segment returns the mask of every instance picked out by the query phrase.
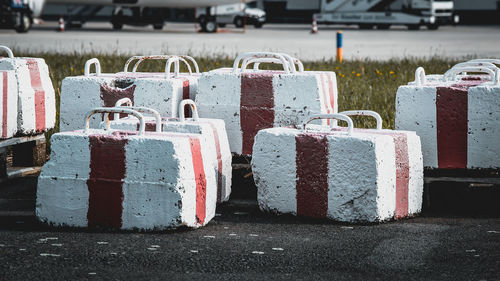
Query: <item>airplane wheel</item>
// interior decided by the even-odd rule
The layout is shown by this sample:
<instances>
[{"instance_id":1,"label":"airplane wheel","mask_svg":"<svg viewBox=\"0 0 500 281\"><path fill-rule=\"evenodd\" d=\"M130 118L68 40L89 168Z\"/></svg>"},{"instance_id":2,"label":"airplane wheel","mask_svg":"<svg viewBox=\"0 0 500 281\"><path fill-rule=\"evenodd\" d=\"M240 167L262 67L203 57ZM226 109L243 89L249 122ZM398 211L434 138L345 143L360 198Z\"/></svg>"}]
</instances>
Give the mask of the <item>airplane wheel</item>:
<instances>
[{"instance_id":1,"label":"airplane wheel","mask_svg":"<svg viewBox=\"0 0 500 281\"><path fill-rule=\"evenodd\" d=\"M377 25L377 29L382 30L386 30L390 28L390 24L380 24L382 25Z\"/></svg>"}]
</instances>

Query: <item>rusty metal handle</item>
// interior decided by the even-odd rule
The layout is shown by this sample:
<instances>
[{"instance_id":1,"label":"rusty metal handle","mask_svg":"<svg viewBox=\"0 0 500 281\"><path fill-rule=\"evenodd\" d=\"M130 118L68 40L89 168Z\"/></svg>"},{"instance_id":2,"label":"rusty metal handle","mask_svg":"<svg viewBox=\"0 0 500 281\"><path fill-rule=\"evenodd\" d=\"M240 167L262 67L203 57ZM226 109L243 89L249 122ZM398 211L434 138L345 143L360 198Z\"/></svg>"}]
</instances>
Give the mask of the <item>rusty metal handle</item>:
<instances>
[{"instance_id":1,"label":"rusty metal handle","mask_svg":"<svg viewBox=\"0 0 500 281\"><path fill-rule=\"evenodd\" d=\"M343 121L347 122L348 126L348 130L346 134L351 135L353 130L353 122L351 118L349 116L341 114L317 114L319 115L314 115L310 117L307 121L303 122L302 127L303 130L306 131L306 125L310 122L314 120L321 119L334 119Z\"/></svg>"},{"instance_id":2,"label":"rusty metal handle","mask_svg":"<svg viewBox=\"0 0 500 281\"><path fill-rule=\"evenodd\" d=\"M304 71L304 67L302 63L299 59L293 57L285 53L279 53L284 56L285 56L290 63L290 67L296 68L295 67L296 64L298 68L298 72L302 72Z\"/></svg>"},{"instance_id":3,"label":"rusty metal handle","mask_svg":"<svg viewBox=\"0 0 500 281\"><path fill-rule=\"evenodd\" d=\"M239 64L242 59L263 58L274 58L279 59L284 67L284 70L286 74L290 74L290 68L288 67L288 63L286 58L280 54L279 53L267 52L248 52L250 53L245 53L238 56L235 60L233 64L233 73L237 73L238 71L242 72L245 70L244 66L245 62L242 63L242 66L240 70L239 65Z\"/></svg>"},{"instance_id":4,"label":"rusty metal handle","mask_svg":"<svg viewBox=\"0 0 500 281\"><path fill-rule=\"evenodd\" d=\"M184 109L186 105L189 105L191 108L193 115L193 120L195 121L199 121L199 117L197 107L194 101L190 99L184 99L186 100L182 100L179 105L179 121L181 122L185 122L185 118Z\"/></svg>"},{"instance_id":5,"label":"rusty metal handle","mask_svg":"<svg viewBox=\"0 0 500 281\"><path fill-rule=\"evenodd\" d=\"M9 58L14 58L14 55L11 49L6 46L2 45L0 45L0 50L1 50L5 51L8 55Z\"/></svg>"},{"instance_id":6,"label":"rusty metal handle","mask_svg":"<svg viewBox=\"0 0 500 281\"><path fill-rule=\"evenodd\" d=\"M90 76L90 67L91 65L95 65L96 75L101 75L101 68L99 60L97 58L94 58L87 60L84 67L84 75L86 76Z\"/></svg>"},{"instance_id":7,"label":"rusty metal handle","mask_svg":"<svg viewBox=\"0 0 500 281\"><path fill-rule=\"evenodd\" d=\"M123 107L137 111L141 113L146 113L150 114L154 116L156 121L156 132L161 132L161 120L162 122L161 116L158 111L155 110L150 108L146 107L133 106L132 102L130 98L122 98L115 103L115 107ZM120 114L118 113L114 113L114 120L119 120L120 118ZM108 113L105 114L105 120L107 117Z\"/></svg>"},{"instance_id":8,"label":"rusty metal handle","mask_svg":"<svg viewBox=\"0 0 500 281\"><path fill-rule=\"evenodd\" d=\"M475 62L486 63L490 63L498 65L500 65L500 59L493 59L485 58L487 59L482 58L484 59L474 59L467 62Z\"/></svg>"},{"instance_id":9,"label":"rusty metal handle","mask_svg":"<svg viewBox=\"0 0 500 281\"><path fill-rule=\"evenodd\" d=\"M488 68L494 71L498 68L496 65L490 62L472 61L469 61L465 62L459 63L453 66L452 68L456 68L473 67L483 67Z\"/></svg>"},{"instance_id":10,"label":"rusty metal handle","mask_svg":"<svg viewBox=\"0 0 500 281\"><path fill-rule=\"evenodd\" d=\"M339 114L341 114L349 116L370 116L376 119L376 130L382 130L382 127L383 121L381 117L377 112L368 110L350 110L352 111L347 111L339 112Z\"/></svg>"},{"instance_id":11,"label":"rusty metal handle","mask_svg":"<svg viewBox=\"0 0 500 281\"><path fill-rule=\"evenodd\" d=\"M475 67L472 66L468 67L460 67L452 68L446 72L443 76L443 80L446 81L453 81L455 78L455 76L461 73L468 72L476 72L485 73L489 75L491 81L495 81L495 76L496 76L495 72L491 69L486 67L477 66Z\"/></svg>"},{"instance_id":12,"label":"rusty metal handle","mask_svg":"<svg viewBox=\"0 0 500 281\"><path fill-rule=\"evenodd\" d=\"M88 135L90 123L90 117L95 114L102 113L106 113L106 117L105 119L106 125L105 130L110 130L110 126L109 113L121 113L134 115L138 119L140 123L138 136L144 135L145 131L145 127L144 118L142 114L135 110L125 108L121 107L120 108L112 107L100 107L90 110L86 115L84 125L84 133Z\"/></svg>"}]
</instances>

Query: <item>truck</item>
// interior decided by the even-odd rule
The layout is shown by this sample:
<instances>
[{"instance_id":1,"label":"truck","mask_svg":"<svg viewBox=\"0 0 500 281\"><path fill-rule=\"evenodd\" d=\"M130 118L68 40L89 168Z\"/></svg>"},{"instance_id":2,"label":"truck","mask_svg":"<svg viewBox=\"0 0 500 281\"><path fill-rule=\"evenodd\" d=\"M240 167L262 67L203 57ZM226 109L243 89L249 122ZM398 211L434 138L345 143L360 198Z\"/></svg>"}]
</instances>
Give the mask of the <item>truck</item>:
<instances>
[{"instance_id":1,"label":"truck","mask_svg":"<svg viewBox=\"0 0 500 281\"><path fill-rule=\"evenodd\" d=\"M453 1L447 0L321 0L321 4L320 13L313 14L313 19L319 24L335 24L358 25L360 29L387 29L394 25L402 25L406 26L411 30L417 30L424 25L430 30L434 30L438 29L440 25L457 24L459 20L458 16L454 14L454 5Z\"/></svg>"},{"instance_id":2,"label":"truck","mask_svg":"<svg viewBox=\"0 0 500 281\"><path fill-rule=\"evenodd\" d=\"M262 10L254 7L250 7L248 4L241 3L237 4L220 5L209 8L211 10L205 9L196 9L196 17L203 30L209 32L215 32L218 27L224 27L228 24L234 24L238 28L242 28L245 24L252 25L257 28L261 28L266 21L266 13ZM208 11L212 15L213 15L215 22L207 24L206 16Z\"/></svg>"},{"instance_id":3,"label":"truck","mask_svg":"<svg viewBox=\"0 0 500 281\"><path fill-rule=\"evenodd\" d=\"M15 29L19 33L24 33L28 31L32 26L36 17L40 16L44 4L44 0L0 0L0 28L5 29Z\"/></svg>"}]
</instances>

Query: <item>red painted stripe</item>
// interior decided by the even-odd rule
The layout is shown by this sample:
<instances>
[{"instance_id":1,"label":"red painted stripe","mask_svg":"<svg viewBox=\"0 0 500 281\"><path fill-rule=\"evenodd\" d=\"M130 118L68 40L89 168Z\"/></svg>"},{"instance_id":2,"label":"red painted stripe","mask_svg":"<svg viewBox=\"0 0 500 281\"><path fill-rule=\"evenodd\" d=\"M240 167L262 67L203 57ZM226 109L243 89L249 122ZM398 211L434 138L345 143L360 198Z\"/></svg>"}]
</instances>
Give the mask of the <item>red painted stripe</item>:
<instances>
[{"instance_id":1,"label":"red painted stripe","mask_svg":"<svg viewBox=\"0 0 500 281\"><path fill-rule=\"evenodd\" d=\"M328 77L328 87L330 100L330 104L331 108L330 109L333 114L334 112L334 108L335 100L334 91L333 80L331 75L327 73L324 74Z\"/></svg>"},{"instance_id":2,"label":"red painted stripe","mask_svg":"<svg viewBox=\"0 0 500 281\"><path fill-rule=\"evenodd\" d=\"M306 134L296 135L296 191L297 215L318 218L322 218L326 217L328 209L328 172L329 152L327 138L321 135Z\"/></svg>"},{"instance_id":3,"label":"red painted stripe","mask_svg":"<svg viewBox=\"0 0 500 281\"><path fill-rule=\"evenodd\" d=\"M196 218L198 223L202 225L204 222L206 215L206 190L207 186L201 150L200 141L197 137L189 137L191 149L193 165L194 174L196 183Z\"/></svg>"},{"instance_id":4,"label":"red painted stripe","mask_svg":"<svg viewBox=\"0 0 500 281\"><path fill-rule=\"evenodd\" d=\"M42 85L40 73L37 60L28 58L26 60L30 75L31 85L35 93L34 99L35 111L35 125L36 131L44 131L46 127L45 126L45 92Z\"/></svg>"},{"instance_id":5,"label":"red painted stripe","mask_svg":"<svg viewBox=\"0 0 500 281\"><path fill-rule=\"evenodd\" d=\"M181 78L183 82L183 99L190 99L190 83L189 79L185 78ZM185 117L191 117L191 111L188 106L184 108L184 113Z\"/></svg>"},{"instance_id":6,"label":"red painted stripe","mask_svg":"<svg viewBox=\"0 0 500 281\"><path fill-rule=\"evenodd\" d=\"M133 85L124 89L116 87L111 87L106 84L100 84L100 96L104 107L114 107L116 103L119 99L125 98L129 98L134 105L134 96L136 85ZM127 116L127 114L120 114L120 118L123 118ZM114 116L113 114L110 114L110 120L113 120Z\"/></svg>"},{"instance_id":7,"label":"red painted stripe","mask_svg":"<svg viewBox=\"0 0 500 281\"><path fill-rule=\"evenodd\" d=\"M409 159L407 139L407 134L394 134L393 136L395 145L396 177L396 206L395 217L396 219L408 216L408 208L409 204L408 200L409 188Z\"/></svg>"},{"instance_id":8,"label":"red painted stripe","mask_svg":"<svg viewBox=\"0 0 500 281\"><path fill-rule=\"evenodd\" d=\"M215 145L216 149L217 163L217 203L221 203L222 202L222 198L226 195L222 193L226 190L223 187L223 170L220 140L219 139L218 131L216 127L213 123L209 122L207 122L211 127L213 132Z\"/></svg>"},{"instance_id":9,"label":"red painted stripe","mask_svg":"<svg viewBox=\"0 0 500 281\"><path fill-rule=\"evenodd\" d=\"M117 135L89 135L90 151L90 174L87 183L89 194L89 200L87 218L89 227L105 227L120 228L122 225L122 216L123 208L122 204L124 196L123 191L123 180L126 174L126 152L125 147L128 140Z\"/></svg>"},{"instance_id":10,"label":"red painted stripe","mask_svg":"<svg viewBox=\"0 0 500 281\"><path fill-rule=\"evenodd\" d=\"M274 106L273 75L270 73L243 73L241 79L240 115L240 121L242 133L242 154L251 155L255 136L260 129L271 128L274 126L274 115L275 117Z\"/></svg>"},{"instance_id":11,"label":"red painted stripe","mask_svg":"<svg viewBox=\"0 0 500 281\"><path fill-rule=\"evenodd\" d=\"M3 103L2 128L2 138L6 138L7 136L8 107L7 108L8 100L8 74L7 72L3 72Z\"/></svg>"},{"instance_id":12,"label":"red painted stripe","mask_svg":"<svg viewBox=\"0 0 500 281\"><path fill-rule=\"evenodd\" d=\"M467 168L467 148L468 126L468 92L467 87L453 87L437 87L436 104L437 141L438 159L438 164L439 168L449 169L458 168Z\"/></svg>"}]
</instances>

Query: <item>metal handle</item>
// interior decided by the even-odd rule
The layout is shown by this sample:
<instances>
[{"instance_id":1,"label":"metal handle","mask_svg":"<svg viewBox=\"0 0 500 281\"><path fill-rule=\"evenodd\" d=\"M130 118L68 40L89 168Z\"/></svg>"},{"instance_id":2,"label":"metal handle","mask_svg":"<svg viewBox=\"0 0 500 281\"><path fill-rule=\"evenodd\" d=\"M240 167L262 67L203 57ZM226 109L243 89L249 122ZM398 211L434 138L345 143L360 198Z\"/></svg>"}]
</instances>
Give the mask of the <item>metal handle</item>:
<instances>
[{"instance_id":1,"label":"metal handle","mask_svg":"<svg viewBox=\"0 0 500 281\"><path fill-rule=\"evenodd\" d=\"M93 109L86 114L84 126L84 134L88 134L90 123L90 117L95 114L102 113L107 113L105 119L106 125L105 130L110 130L109 113L121 113L134 115L138 119L140 123L138 135L140 136L145 133L145 126L144 119L142 114L135 110L125 108L121 107L120 108L110 107L99 107Z\"/></svg>"},{"instance_id":2,"label":"metal handle","mask_svg":"<svg viewBox=\"0 0 500 281\"><path fill-rule=\"evenodd\" d=\"M484 59L474 59L467 62L475 62L486 63L490 63L498 65L500 65L500 59L491 59L485 58L487 59L482 58Z\"/></svg>"},{"instance_id":3,"label":"metal handle","mask_svg":"<svg viewBox=\"0 0 500 281\"><path fill-rule=\"evenodd\" d=\"M376 130L382 130L382 127L383 121L381 117L377 112L368 110L354 110L350 111L346 111L340 112L338 113L341 114L349 116L370 116L375 118L376 120Z\"/></svg>"},{"instance_id":4,"label":"metal handle","mask_svg":"<svg viewBox=\"0 0 500 281\"><path fill-rule=\"evenodd\" d=\"M306 125L310 122L314 120L321 119L334 119L343 121L347 122L348 126L348 132L347 130L348 135L352 135L353 126L353 122L351 118L349 116L341 114L317 114L319 115L314 115L310 117L311 118L304 122L303 121L302 128L305 132L306 130Z\"/></svg>"},{"instance_id":5,"label":"metal handle","mask_svg":"<svg viewBox=\"0 0 500 281\"><path fill-rule=\"evenodd\" d=\"M173 63L174 65L174 72L173 77L178 77L180 69L179 62L179 58L177 57L172 57L168 59L165 66L165 72L167 77L171 76L170 75L170 70Z\"/></svg>"},{"instance_id":6,"label":"metal handle","mask_svg":"<svg viewBox=\"0 0 500 281\"><path fill-rule=\"evenodd\" d=\"M259 65L262 63L281 64L282 64L282 61L278 59L272 58L248 58L243 61L243 66L241 66L245 69L251 64L253 63L254 65L254 70L259 70ZM288 61L287 64L285 66L286 68L287 66L290 71L290 67Z\"/></svg>"},{"instance_id":7,"label":"metal handle","mask_svg":"<svg viewBox=\"0 0 500 281\"><path fill-rule=\"evenodd\" d=\"M421 86L425 84L426 82L426 80L425 71L423 67L418 67L415 72L415 80L412 84L416 85L417 86Z\"/></svg>"},{"instance_id":8,"label":"metal handle","mask_svg":"<svg viewBox=\"0 0 500 281\"><path fill-rule=\"evenodd\" d=\"M453 81L455 80L455 76L459 74L459 73L468 72L478 72L485 73L489 75L491 81L495 81L495 79L496 75L494 71L488 68L484 67L474 67L470 66L472 67L459 67L453 68L449 70L443 75L443 79L446 81Z\"/></svg>"},{"instance_id":9,"label":"metal handle","mask_svg":"<svg viewBox=\"0 0 500 281\"><path fill-rule=\"evenodd\" d=\"M135 61L133 60L138 60L134 65L132 71L132 72L136 72L140 64L146 60L167 60L167 64L168 63L168 59L173 58L177 58L185 64L187 68L189 73L192 74L192 70L191 66L188 62L187 60L189 60L193 65L195 69L196 73L199 73L199 67L195 60L192 57L183 55L182 56L170 55L153 55L149 56L134 56L128 59L124 67L124 72L128 72L128 68L131 62Z\"/></svg>"},{"instance_id":10,"label":"metal handle","mask_svg":"<svg viewBox=\"0 0 500 281\"><path fill-rule=\"evenodd\" d=\"M193 120L195 121L199 121L199 117L197 109L197 107L194 101L190 99L184 99L186 100L182 100L179 105L179 118L180 122L185 122L185 116L184 109L186 105L192 106L191 107L191 108L193 115Z\"/></svg>"},{"instance_id":11,"label":"metal handle","mask_svg":"<svg viewBox=\"0 0 500 281\"><path fill-rule=\"evenodd\" d=\"M147 113L152 115L155 117L156 125L156 132L161 132L162 128L161 124L162 120L161 116L158 111L155 110L150 108L146 107L133 106L132 101L128 98L122 98L115 103L115 107L123 107L134 110L141 113ZM119 120L120 118L120 114L118 113L114 113L114 120ZM107 117L108 113L105 114L105 120Z\"/></svg>"},{"instance_id":12,"label":"metal handle","mask_svg":"<svg viewBox=\"0 0 500 281\"><path fill-rule=\"evenodd\" d=\"M133 56L128 59L125 64L124 68L124 72L128 72L128 68L131 62L135 61L133 60L138 60L142 62L144 60L151 58L165 59L166 60L171 57L175 57L171 55L152 55L150 56ZM140 65L140 62L136 62L134 66L135 71L136 70L138 66L139 63ZM135 72L134 69L133 72Z\"/></svg>"},{"instance_id":13,"label":"metal handle","mask_svg":"<svg viewBox=\"0 0 500 281\"><path fill-rule=\"evenodd\" d=\"M284 67L284 70L286 74L290 74L290 70L288 66L287 68L288 63L285 57L280 54L276 53L268 52L251 52L249 53L245 53L238 56L235 60L233 64L233 73L237 73L239 69L238 67L241 60L247 58L274 58L279 59ZM242 72L245 70L244 65L243 63L240 72Z\"/></svg>"},{"instance_id":14,"label":"metal handle","mask_svg":"<svg viewBox=\"0 0 500 281\"><path fill-rule=\"evenodd\" d=\"M8 55L9 58L14 58L14 55L11 49L6 46L0 45L0 50L1 50L5 51Z\"/></svg>"},{"instance_id":15,"label":"metal handle","mask_svg":"<svg viewBox=\"0 0 500 281\"><path fill-rule=\"evenodd\" d=\"M488 68L494 71L498 68L495 64L488 62L472 61L469 61L465 62L459 63L453 66L452 68L456 68L473 67L483 67Z\"/></svg>"},{"instance_id":16,"label":"metal handle","mask_svg":"<svg viewBox=\"0 0 500 281\"><path fill-rule=\"evenodd\" d=\"M101 68L99 60L97 58L93 58L88 60L87 60L85 64L84 71L84 75L86 76L90 76L90 67L91 65L95 65L96 75L101 75Z\"/></svg>"},{"instance_id":17,"label":"metal handle","mask_svg":"<svg viewBox=\"0 0 500 281\"><path fill-rule=\"evenodd\" d=\"M291 67L295 68L295 63L298 67L298 72L302 72L304 71L304 67L302 63L299 59L293 57L285 53L279 53L282 55L286 57L290 63L291 65Z\"/></svg>"},{"instance_id":18,"label":"metal handle","mask_svg":"<svg viewBox=\"0 0 500 281\"><path fill-rule=\"evenodd\" d=\"M115 107L126 106L133 106L133 104L130 98L121 98L123 99L119 99L115 104Z\"/></svg>"}]
</instances>

